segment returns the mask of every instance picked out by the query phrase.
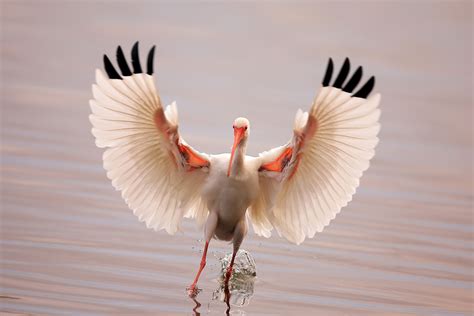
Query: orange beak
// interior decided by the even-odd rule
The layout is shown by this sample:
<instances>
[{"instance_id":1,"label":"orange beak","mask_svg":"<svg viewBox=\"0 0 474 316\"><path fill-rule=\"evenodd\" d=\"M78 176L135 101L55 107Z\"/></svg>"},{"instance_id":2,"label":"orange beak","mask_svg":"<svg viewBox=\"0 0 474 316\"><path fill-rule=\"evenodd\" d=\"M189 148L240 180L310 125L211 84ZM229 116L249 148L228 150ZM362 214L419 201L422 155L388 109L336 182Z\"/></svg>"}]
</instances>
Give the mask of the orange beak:
<instances>
[{"instance_id":1,"label":"orange beak","mask_svg":"<svg viewBox=\"0 0 474 316\"><path fill-rule=\"evenodd\" d=\"M238 145L241 141L244 136L245 132L245 127L242 127L238 128L234 128L234 141L231 153L231 155L228 168L227 175L229 178L231 170L235 151Z\"/></svg>"}]
</instances>

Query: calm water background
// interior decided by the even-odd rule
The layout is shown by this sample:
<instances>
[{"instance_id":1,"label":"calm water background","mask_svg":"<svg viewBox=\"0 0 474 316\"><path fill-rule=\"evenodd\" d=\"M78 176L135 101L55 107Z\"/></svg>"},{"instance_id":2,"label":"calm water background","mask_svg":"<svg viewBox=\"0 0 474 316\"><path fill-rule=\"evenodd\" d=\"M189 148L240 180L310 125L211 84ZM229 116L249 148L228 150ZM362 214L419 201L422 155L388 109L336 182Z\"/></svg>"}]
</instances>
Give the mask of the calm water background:
<instances>
[{"instance_id":1,"label":"calm water background","mask_svg":"<svg viewBox=\"0 0 474 316\"><path fill-rule=\"evenodd\" d=\"M6 313L45 314L163 314L192 315L194 304L184 293L199 264L202 234L190 220L183 223L183 233L172 236L146 229L134 216L111 185L102 168L101 150L95 147L88 118L94 69L101 66L102 53L113 55L118 44L128 50L136 39L141 41L142 52L157 43L157 82L165 102L178 101L182 134L195 148L212 153L228 151L231 145L233 118L246 115L252 123L249 154L283 144L290 136L293 116L299 107L308 108L317 89L329 55L339 64L347 56L364 67L365 73L377 75L376 90L382 93L382 128L377 153L352 203L346 207L323 233L297 247L276 236L266 240L250 233L242 246L254 255L259 274L249 306L231 309L231 313L253 315L370 315L468 315L473 312L472 53L472 2L410 2L269 3L186 3L63 1L1 1L1 102L2 116L1 287L0 310ZM217 285L218 258L231 250L226 243L212 241L209 261L199 285L205 290L198 296L201 314L223 315L225 304L210 299Z\"/></svg>"}]
</instances>

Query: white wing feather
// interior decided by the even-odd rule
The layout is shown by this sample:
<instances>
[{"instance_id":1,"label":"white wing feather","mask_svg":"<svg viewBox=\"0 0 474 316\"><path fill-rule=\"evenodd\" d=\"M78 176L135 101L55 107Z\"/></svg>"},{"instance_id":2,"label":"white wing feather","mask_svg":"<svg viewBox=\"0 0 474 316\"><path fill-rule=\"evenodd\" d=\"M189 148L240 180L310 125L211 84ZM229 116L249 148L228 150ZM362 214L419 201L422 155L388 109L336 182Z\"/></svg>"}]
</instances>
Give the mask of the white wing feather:
<instances>
[{"instance_id":1,"label":"white wing feather","mask_svg":"<svg viewBox=\"0 0 474 316\"><path fill-rule=\"evenodd\" d=\"M156 111L163 111L152 76L147 74L134 74L123 79L108 79L100 70L96 70L96 84L92 87L94 99L89 102L92 112L90 119L93 126L92 132L96 139L96 146L103 148L107 148L103 155L103 164L114 187L121 192L122 196L135 215L149 227L156 230L163 229L172 234L178 230L182 216L197 217L201 223L206 215L204 203L201 199L199 190L208 174L202 170L185 171L179 161L181 157L174 147L173 141L157 128L154 119ZM185 144L177 132L178 116L176 103L172 103L164 113L167 121L174 131L173 137L178 137L179 143ZM195 153L208 160L207 154Z\"/></svg>"},{"instance_id":2,"label":"white wing feather","mask_svg":"<svg viewBox=\"0 0 474 316\"><path fill-rule=\"evenodd\" d=\"M252 206L249 213L255 233L268 237L273 225L282 236L299 245L307 237L313 237L316 232L320 232L352 198L363 172L369 167L369 161L374 155L374 149L378 141L377 135L380 128L379 120L380 112L378 106L381 96L377 94L367 99L354 97L338 88L330 87L322 87L309 113L298 112L295 119L294 137L287 145L259 154L263 164L274 160L288 147L295 147L301 139L305 139L300 150L295 149L290 162L282 173L266 171L260 172L261 193L257 201ZM316 130L311 137L304 135L309 115L313 118L317 125Z\"/></svg>"}]
</instances>

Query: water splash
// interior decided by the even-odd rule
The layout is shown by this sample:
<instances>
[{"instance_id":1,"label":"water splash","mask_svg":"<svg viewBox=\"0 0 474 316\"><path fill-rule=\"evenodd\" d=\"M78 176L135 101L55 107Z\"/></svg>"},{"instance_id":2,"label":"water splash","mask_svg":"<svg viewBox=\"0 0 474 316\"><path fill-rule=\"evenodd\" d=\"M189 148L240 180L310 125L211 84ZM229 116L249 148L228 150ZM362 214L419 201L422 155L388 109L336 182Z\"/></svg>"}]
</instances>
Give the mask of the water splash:
<instances>
[{"instance_id":1,"label":"water splash","mask_svg":"<svg viewBox=\"0 0 474 316\"><path fill-rule=\"evenodd\" d=\"M256 265L255 261L250 253L244 249L240 249L237 253L234 261L233 272L230 280L240 280L252 277L256 277L257 273L256 272ZM220 259L221 268L220 273L220 277L224 279L227 268L229 266L232 256L231 252L224 257Z\"/></svg>"},{"instance_id":2,"label":"water splash","mask_svg":"<svg viewBox=\"0 0 474 316\"><path fill-rule=\"evenodd\" d=\"M234 261L233 272L228 285L228 289L230 296L229 304L239 307L247 306L250 302L250 300L254 293L254 285L257 273L255 261L250 253L244 249L240 249L237 253L236 257ZM213 293L212 299L226 302L225 274L230 263L232 255L231 252L224 257L220 259L220 265L219 286Z\"/></svg>"}]
</instances>

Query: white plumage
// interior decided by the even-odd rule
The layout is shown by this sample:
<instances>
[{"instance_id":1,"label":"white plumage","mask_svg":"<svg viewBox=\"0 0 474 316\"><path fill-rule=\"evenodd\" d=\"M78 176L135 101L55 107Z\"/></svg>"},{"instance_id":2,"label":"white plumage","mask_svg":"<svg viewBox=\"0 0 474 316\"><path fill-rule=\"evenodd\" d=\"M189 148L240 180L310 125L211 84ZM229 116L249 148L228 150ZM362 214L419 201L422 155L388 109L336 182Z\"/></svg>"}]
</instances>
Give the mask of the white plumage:
<instances>
[{"instance_id":1,"label":"white plumage","mask_svg":"<svg viewBox=\"0 0 474 316\"><path fill-rule=\"evenodd\" d=\"M195 218L199 224L205 224L206 245L200 269L191 287L192 292L204 265L209 241L212 237L233 242L235 255L247 231L247 216L258 235L269 237L273 228L288 240L297 244L321 231L352 198L363 172L368 168L378 140L380 111L378 107L380 100L379 94L368 97L374 85L373 76L358 92L351 94L362 77L362 67L358 68L346 84L350 66L347 58L334 83L330 85L333 68L332 59L328 64L322 87L307 113L298 109L295 119L293 135L287 144L262 153L257 157L248 156L245 151L251 125L245 117L234 120L234 145L231 154L209 155L198 152L187 144L179 134L178 113L175 101L164 110L156 90L153 75L153 47L148 56L146 73L142 71L138 56L138 42L132 49L133 71L129 68L120 46L117 51L117 59L122 75L117 72L105 55L104 61L108 79L101 70L96 70L96 83L92 88L94 99L90 101L92 112L90 117L97 146L106 149L103 156L104 167L115 188L121 191L122 196L139 220L155 230L164 229L171 234L176 232L183 217ZM231 273L233 259L227 277Z\"/></svg>"},{"instance_id":2,"label":"white plumage","mask_svg":"<svg viewBox=\"0 0 474 316\"><path fill-rule=\"evenodd\" d=\"M145 222L148 228L152 228L156 230L164 229L171 234L176 233L181 218L186 214L192 217L203 215L203 204L196 188L202 186L206 174L200 172L186 173L183 167L177 169L170 155L173 151L169 140L162 133L158 133L153 119L155 111L163 109L154 88L153 77L146 74L135 74L123 81L116 79L110 80L105 78L101 70L96 70L97 85L93 85L93 93L95 100L90 101L93 114L90 115L90 120L93 125L92 133L96 138L97 147L107 147L103 157L104 167L107 171L107 175L116 189L121 191L122 196L139 220ZM172 103L165 111L166 118L171 126L177 126L177 111L176 104Z\"/></svg>"},{"instance_id":3,"label":"white plumage","mask_svg":"<svg viewBox=\"0 0 474 316\"><path fill-rule=\"evenodd\" d=\"M377 135L380 128L378 121L381 112L377 107L381 96L377 94L367 99L351 98L349 93L336 88L323 88L309 112L318 123L317 130L300 151L301 156L297 172L289 177L295 166L290 164L282 175L262 182L262 194L267 196L263 199L274 203L261 203L254 212L266 214L259 217L268 219L254 224L267 227L264 236L269 236L270 223L288 240L298 244L304 241L305 237L313 237L316 232L320 232L352 198L362 173L369 167L369 162L374 154L374 149L378 141ZM300 122L306 122L307 113L298 112L295 122L294 138L287 145L259 155L263 161L270 161L287 147L296 143L301 130ZM269 176L264 173L260 177ZM256 228L257 233L262 231Z\"/></svg>"}]
</instances>

